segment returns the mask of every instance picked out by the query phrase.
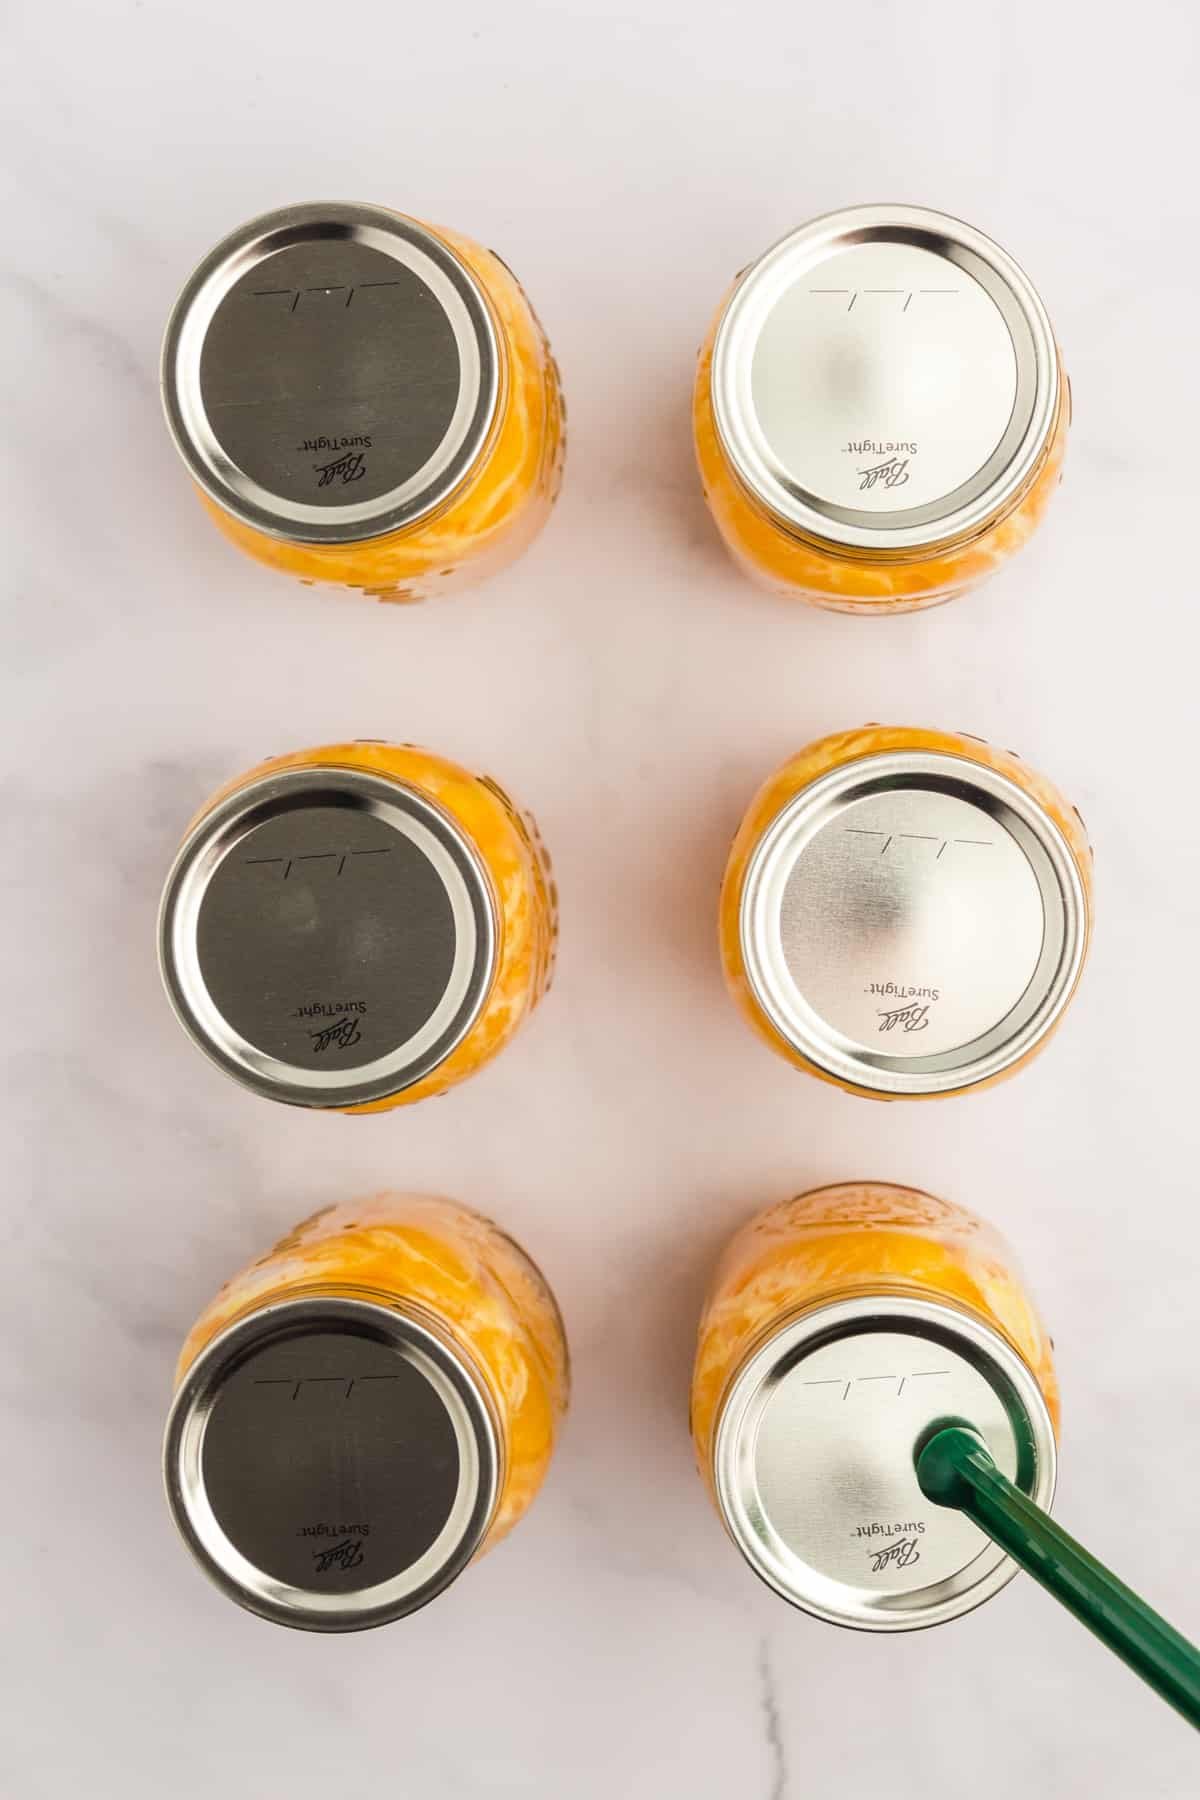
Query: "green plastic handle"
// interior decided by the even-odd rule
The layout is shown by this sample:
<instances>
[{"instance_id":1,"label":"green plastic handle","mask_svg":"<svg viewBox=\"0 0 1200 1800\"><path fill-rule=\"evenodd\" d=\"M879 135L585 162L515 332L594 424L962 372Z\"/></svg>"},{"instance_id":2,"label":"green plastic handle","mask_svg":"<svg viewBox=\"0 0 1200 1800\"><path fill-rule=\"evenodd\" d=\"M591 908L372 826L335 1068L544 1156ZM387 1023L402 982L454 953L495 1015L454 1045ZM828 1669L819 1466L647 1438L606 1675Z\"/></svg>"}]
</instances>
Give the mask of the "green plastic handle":
<instances>
[{"instance_id":1,"label":"green plastic handle","mask_svg":"<svg viewBox=\"0 0 1200 1800\"><path fill-rule=\"evenodd\" d=\"M915 1448L914 1458L918 1482L927 1499L966 1514L1194 1727L1200 1729L1200 1652L1063 1530L1000 1471L981 1436L967 1426L945 1426Z\"/></svg>"}]
</instances>

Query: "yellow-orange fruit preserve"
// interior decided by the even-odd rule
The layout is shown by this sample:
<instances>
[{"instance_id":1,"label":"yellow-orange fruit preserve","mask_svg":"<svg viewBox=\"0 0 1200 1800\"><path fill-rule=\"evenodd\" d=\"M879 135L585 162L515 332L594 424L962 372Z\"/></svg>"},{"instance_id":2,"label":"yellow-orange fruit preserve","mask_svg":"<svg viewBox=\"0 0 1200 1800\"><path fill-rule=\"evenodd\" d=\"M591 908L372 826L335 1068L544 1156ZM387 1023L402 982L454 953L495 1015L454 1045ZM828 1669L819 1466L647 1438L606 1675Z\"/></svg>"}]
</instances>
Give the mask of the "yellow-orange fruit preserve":
<instances>
[{"instance_id":1,"label":"yellow-orange fruit preserve","mask_svg":"<svg viewBox=\"0 0 1200 1800\"><path fill-rule=\"evenodd\" d=\"M205 1571L232 1599L276 1622L321 1631L360 1629L400 1617L431 1599L523 1517L545 1476L568 1399L568 1353L560 1315L546 1281L522 1250L490 1221L445 1199L387 1194L317 1213L226 1285L192 1328L179 1360L164 1457L168 1498L178 1526Z\"/></svg>"},{"instance_id":2,"label":"yellow-orange fruit preserve","mask_svg":"<svg viewBox=\"0 0 1200 1800\"><path fill-rule=\"evenodd\" d=\"M741 1011L764 1040L794 1065L861 1095L884 1099L929 1097L981 1087L1016 1071L1042 1047L1074 995L1089 944L1092 913L1092 857L1081 817L1053 786L1014 755L965 735L918 728L872 725L819 740L791 758L760 787L733 841L720 901L720 947L727 983Z\"/></svg>"},{"instance_id":3,"label":"yellow-orange fruit preserve","mask_svg":"<svg viewBox=\"0 0 1200 1800\"><path fill-rule=\"evenodd\" d=\"M557 369L541 327L519 283L499 256L467 239L374 205L317 204L290 207L255 219L219 244L192 275L169 321L163 351L163 398L170 431L214 520L233 542L262 562L304 580L345 584L386 600L413 601L495 570L523 549L544 523L557 492L563 459L563 410Z\"/></svg>"},{"instance_id":4,"label":"yellow-orange fruit preserve","mask_svg":"<svg viewBox=\"0 0 1200 1800\"><path fill-rule=\"evenodd\" d=\"M266 761L215 796L193 822L166 881L160 917L160 963L169 997L191 1038L226 1072L261 1095L311 1107L370 1112L441 1093L485 1064L506 1044L549 985L555 947L558 900L537 828L495 782L415 746L356 741L300 752Z\"/></svg>"},{"instance_id":5,"label":"yellow-orange fruit preserve","mask_svg":"<svg viewBox=\"0 0 1200 1800\"><path fill-rule=\"evenodd\" d=\"M1007 1246L986 1224L963 1209L910 1188L862 1181L809 1192L757 1215L734 1236L717 1264L701 1320L691 1396L691 1427L700 1470L730 1535L755 1572L790 1602L828 1621L872 1630L904 1630L944 1621L982 1602L1013 1576L1016 1566L964 1515L927 1502L915 1477L914 1448L940 1421L965 1420L984 1436L999 1467L1043 1508L1053 1499L1059 1401L1049 1342Z\"/></svg>"},{"instance_id":6,"label":"yellow-orange fruit preserve","mask_svg":"<svg viewBox=\"0 0 1200 1800\"><path fill-rule=\"evenodd\" d=\"M778 592L856 614L912 610L948 600L1000 567L1032 533L1060 479L1070 414L1069 387L1046 310L1023 270L996 243L959 220L909 206L868 206L828 215L795 231L742 272L719 310L700 353L694 400L695 447L708 505L728 548L745 571Z\"/></svg>"}]
</instances>

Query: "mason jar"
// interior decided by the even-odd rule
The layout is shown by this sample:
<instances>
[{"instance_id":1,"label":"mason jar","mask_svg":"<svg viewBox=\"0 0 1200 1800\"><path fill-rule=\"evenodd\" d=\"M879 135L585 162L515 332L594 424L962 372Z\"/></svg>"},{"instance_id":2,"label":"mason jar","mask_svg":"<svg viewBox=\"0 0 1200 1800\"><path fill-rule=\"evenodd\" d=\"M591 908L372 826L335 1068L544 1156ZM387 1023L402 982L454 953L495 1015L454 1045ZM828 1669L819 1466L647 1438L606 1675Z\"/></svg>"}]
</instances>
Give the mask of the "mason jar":
<instances>
[{"instance_id":1,"label":"mason jar","mask_svg":"<svg viewBox=\"0 0 1200 1800\"><path fill-rule=\"evenodd\" d=\"M1075 992L1089 946L1092 916L1092 855L1081 816L1052 785L1011 752L995 750L975 737L920 728L871 726L821 739L789 759L762 785L735 835L720 896L719 935L725 978L738 1007L760 1036L793 1065L860 1095L881 1099L926 1098L983 1087L1024 1067L1058 1026Z\"/></svg>"},{"instance_id":2,"label":"mason jar","mask_svg":"<svg viewBox=\"0 0 1200 1800\"><path fill-rule=\"evenodd\" d=\"M368 1201L328 1208L301 1224L224 1287L191 1330L180 1354L164 1452L167 1498L177 1525L200 1566L229 1597L273 1622L314 1630L346 1631L382 1624L413 1611L438 1594L524 1517L546 1474L568 1401L568 1353L561 1317L546 1281L525 1253L491 1221L445 1199L384 1194Z\"/></svg>"},{"instance_id":3,"label":"mason jar","mask_svg":"<svg viewBox=\"0 0 1200 1800\"><path fill-rule=\"evenodd\" d=\"M275 757L230 784L208 803L190 827L166 881L159 922L160 964L169 999L190 1037L222 1070L262 1096L305 1106L368 1113L440 1094L484 1065L503 1048L543 995L551 978L557 926L557 893L536 826L496 783L416 746L356 741Z\"/></svg>"},{"instance_id":4,"label":"mason jar","mask_svg":"<svg viewBox=\"0 0 1200 1800\"><path fill-rule=\"evenodd\" d=\"M415 601L498 569L527 546L545 521L558 491L563 459L563 409L557 368L535 313L518 281L499 256L466 238L373 205L308 204L268 213L232 233L207 256L186 285L167 326L162 359L162 389L168 427L208 511L224 534L254 558L306 582L333 582L391 601Z\"/></svg>"},{"instance_id":5,"label":"mason jar","mask_svg":"<svg viewBox=\"0 0 1200 1800\"><path fill-rule=\"evenodd\" d=\"M743 570L773 590L834 609L865 614L914 610L950 599L1001 567L1032 534L1060 480L1070 416L1070 391L1045 306L1017 262L982 232L940 213L908 206L865 206L825 216L791 233L741 273L719 309L700 353L694 396L695 447L708 506L726 545Z\"/></svg>"},{"instance_id":6,"label":"mason jar","mask_svg":"<svg viewBox=\"0 0 1200 1800\"><path fill-rule=\"evenodd\" d=\"M944 1622L989 1598L1016 1573L1016 1566L964 1515L926 1501L915 1476L914 1449L940 1421L966 1421L981 1433L1001 1470L1045 1510L1054 1496L1059 1403L1050 1343L1008 1248L994 1231L964 1209L907 1187L863 1181L813 1191L758 1214L733 1237L717 1264L702 1316L691 1393L691 1427L698 1466L728 1533L754 1572L786 1600L825 1621L871 1630L900 1631Z\"/></svg>"}]
</instances>

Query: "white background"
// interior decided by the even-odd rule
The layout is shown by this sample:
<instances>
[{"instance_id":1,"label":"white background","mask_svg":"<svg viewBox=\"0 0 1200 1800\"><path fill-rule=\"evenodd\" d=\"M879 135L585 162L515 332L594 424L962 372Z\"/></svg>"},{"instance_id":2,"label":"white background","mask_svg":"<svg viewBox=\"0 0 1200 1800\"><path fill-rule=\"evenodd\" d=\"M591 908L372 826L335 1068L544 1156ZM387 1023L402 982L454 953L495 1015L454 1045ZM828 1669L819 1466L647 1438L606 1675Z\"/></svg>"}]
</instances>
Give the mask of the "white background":
<instances>
[{"instance_id":1,"label":"white background","mask_svg":"<svg viewBox=\"0 0 1200 1800\"><path fill-rule=\"evenodd\" d=\"M943 1630L890 1640L822 1628L768 1595L728 1545L692 1470L684 1409L695 1316L717 1247L748 1212L814 1183L869 1174L933 1188L995 1219L1015 1242L1056 1336L1066 1405L1058 1515L1184 1629L1200 1636L1196 1302L1197 803L1195 746L1196 98L1200 28L1191 5L1154 0L1119 13L1055 4L716 5L716 0L514 0L437 5L8 0L3 111L3 970L4 1255L0 1261L0 1790L15 1800L519 1795L548 1800L846 1796L1183 1798L1200 1771L1188 1729L1027 1580ZM177 1545L159 1494L158 1439L179 1340L222 1279L313 1207L387 1185L443 1190L498 1215L545 1265L564 1306L576 1358L576 1403L547 1489L518 1534L421 1615L384 1631L329 1640L271 1628L222 1601ZM497 247L525 281L558 351L571 408L566 488L550 528L523 562L479 591L409 611L293 584L237 557L203 518L160 422L155 358L166 311L190 266L227 229L268 206L309 198L374 199L457 227ZM761 597L726 562L699 496L687 427L693 355L730 276L789 227L827 208L876 198L936 205L993 232L1033 273L1059 330L1075 385L1076 423L1065 486L1038 541L987 590L926 616L864 623ZM539 814L562 885L563 958L550 1002L496 1066L445 1101L369 1121L287 1111L240 1092L186 1043L160 994L152 944L157 890L183 822L216 784L269 753L352 735L412 738L496 774ZM1078 1002L1043 1061L994 1093L930 1106L871 1106L799 1077L751 1038L723 994L714 948L715 898L728 840L759 778L803 741L872 717L963 728L1016 748L1078 800L1098 847L1099 935Z\"/></svg>"}]
</instances>

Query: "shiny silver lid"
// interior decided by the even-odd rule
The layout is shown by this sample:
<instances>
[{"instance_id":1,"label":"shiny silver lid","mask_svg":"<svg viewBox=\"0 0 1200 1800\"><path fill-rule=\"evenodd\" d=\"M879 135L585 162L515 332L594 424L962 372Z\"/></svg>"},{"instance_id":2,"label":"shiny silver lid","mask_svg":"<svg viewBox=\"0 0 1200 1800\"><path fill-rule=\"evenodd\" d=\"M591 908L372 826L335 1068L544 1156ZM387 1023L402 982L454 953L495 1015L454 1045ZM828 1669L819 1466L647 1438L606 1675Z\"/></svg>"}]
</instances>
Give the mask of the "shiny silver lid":
<instances>
[{"instance_id":1,"label":"shiny silver lid","mask_svg":"<svg viewBox=\"0 0 1200 1800\"><path fill-rule=\"evenodd\" d=\"M311 1296L268 1305L223 1331L193 1363L176 1394L165 1437L164 1468L169 1505L187 1544L210 1577L232 1598L274 1623L335 1632L378 1625L413 1611L446 1587L470 1561L488 1528L498 1492L500 1451L492 1412L479 1378L431 1325L391 1305L363 1298Z\"/></svg>"},{"instance_id":2,"label":"shiny silver lid","mask_svg":"<svg viewBox=\"0 0 1200 1800\"><path fill-rule=\"evenodd\" d=\"M749 861L741 894L740 943L748 983L764 1013L784 1039L818 1068L854 1086L893 1096L932 1094L978 1084L1018 1062L1050 1029L1068 1002L1078 979L1086 941L1086 903L1080 872L1064 836L1041 806L1017 784L981 764L948 753L896 751L867 756L836 768L804 789L772 820Z\"/></svg>"},{"instance_id":3,"label":"shiny silver lid","mask_svg":"<svg viewBox=\"0 0 1200 1800\"><path fill-rule=\"evenodd\" d=\"M911 550L971 533L1003 509L1028 482L1052 432L1059 410L1059 364L1049 319L1035 290L1014 260L980 232L940 213L896 205L855 208L818 219L785 238L742 275L717 328L710 388L718 435L738 479L785 527L849 550Z\"/></svg>"},{"instance_id":4,"label":"shiny silver lid","mask_svg":"<svg viewBox=\"0 0 1200 1800\"><path fill-rule=\"evenodd\" d=\"M241 787L203 816L185 841L166 882L160 917L160 965L171 1003L191 1036L227 1073L267 1097L315 1107L345 1107L391 1096L414 1084L442 1063L471 1027L489 991L495 967L497 931L489 879L475 849L446 813L410 786L361 770L324 766L276 773Z\"/></svg>"},{"instance_id":5,"label":"shiny silver lid","mask_svg":"<svg viewBox=\"0 0 1200 1800\"><path fill-rule=\"evenodd\" d=\"M497 332L483 290L464 263L432 232L405 216L372 205L318 204L285 208L252 221L217 245L189 280L170 318L163 347L162 383L167 422L193 477L225 510L266 534L316 545L344 544L381 535L416 522L452 494L478 458L494 422L501 385Z\"/></svg>"},{"instance_id":6,"label":"shiny silver lid","mask_svg":"<svg viewBox=\"0 0 1200 1800\"><path fill-rule=\"evenodd\" d=\"M968 1421L982 1434L1001 1469L1045 1509L1053 1498L1056 1467L1054 1433L1044 1398L1030 1369L998 1333L964 1310L921 1298L878 1296L826 1305L801 1315L760 1345L738 1372L722 1406L713 1450L717 1497L727 1529L756 1573L786 1599L828 1622L880 1631L908 1630L943 1622L980 1604L1015 1575L1016 1566L966 1517L926 1501L913 1470L915 1445L939 1422Z\"/></svg>"}]
</instances>

